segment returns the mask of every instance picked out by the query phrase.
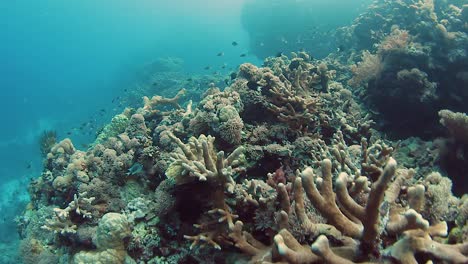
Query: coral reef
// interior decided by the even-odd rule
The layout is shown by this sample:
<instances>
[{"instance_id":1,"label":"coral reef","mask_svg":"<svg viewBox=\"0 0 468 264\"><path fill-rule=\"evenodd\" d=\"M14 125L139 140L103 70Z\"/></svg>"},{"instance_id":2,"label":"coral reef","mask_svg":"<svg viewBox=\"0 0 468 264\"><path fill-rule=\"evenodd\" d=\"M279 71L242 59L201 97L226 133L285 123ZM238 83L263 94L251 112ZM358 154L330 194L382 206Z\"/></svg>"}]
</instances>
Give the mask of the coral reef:
<instances>
[{"instance_id":1,"label":"coral reef","mask_svg":"<svg viewBox=\"0 0 468 264\"><path fill-rule=\"evenodd\" d=\"M36 259L46 263L395 263L468 263L468 200L465 186L445 176L451 167L461 179L464 175L459 163L444 162L442 146L463 158L466 148L466 115L445 110L439 112L442 125L434 131L447 127L449 138L434 142L413 138L397 141L386 138L393 130L379 131L375 129L389 127L371 120L378 115L366 107L375 107L394 126L396 120L409 131L420 123L407 124L415 117L425 121L455 98L448 99L447 81L434 73L440 72L453 80L452 66L464 67L461 49L465 30L458 20L467 15L465 8L455 3L448 9L445 3L434 5L432 1L378 1L345 32L353 31L357 50L333 55L323 60L314 60L306 51L266 58L262 67L248 63L242 64L223 90L214 81L195 88L179 85L170 92L163 89L158 95L146 94L139 108L129 107L114 117L86 151L76 149L70 139L64 139L52 146L45 157L43 173L29 184L31 202L17 222L22 241L20 251L24 263L33 263ZM404 17L395 17L389 6L422 20L416 25ZM388 20L374 12L383 10ZM455 93L455 97L464 98L462 94ZM365 35L372 29L376 34Z\"/></svg>"},{"instance_id":2,"label":"coral reef","mask_svg":"<svg viewBox=\"0 0 468 264\"><path fill-rule=\"evenodd\" d=\"M368 104L380 113L384 121L383 128L398 137L417 136L428 138L440 134L437 122L437 113L440 109L449 108L462 112L468 112L465 102L468 94L461 87L468 86L466 75L468 68L467 59L468 33L462 11L466 8L461 1L438 1L406 0L404 1L375 1L367 11L356 19L352 25L341 29L339 39L351 47L343 57L356 61L361 53L361 58L351 69L353 76L349 83L362 89Z\"/></svg>"}]
</instances>

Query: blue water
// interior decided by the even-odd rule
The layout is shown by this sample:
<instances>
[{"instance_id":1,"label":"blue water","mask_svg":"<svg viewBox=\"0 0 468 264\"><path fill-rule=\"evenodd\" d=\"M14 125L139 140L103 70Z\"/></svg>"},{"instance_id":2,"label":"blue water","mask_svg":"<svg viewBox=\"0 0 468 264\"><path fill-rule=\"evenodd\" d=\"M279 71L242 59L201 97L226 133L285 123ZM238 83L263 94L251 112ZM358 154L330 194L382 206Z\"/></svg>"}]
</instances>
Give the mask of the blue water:
<instances>
[{"instance_id":1,"label":"blue water","mask_svg":"<svg viewBox=\"0 0 468 264\"><path fill-rule=\"evenodd\" d=\"M74 142L91 143L95 130L83 135L72 132L76 125L91 119L102 125L123 109L115 108L111 101L122 93L128 83L144 65L158 58L170 56L184 59L184 72L192 74L206 74L205 66L218 67L226 63L228 68L235 67L244 62L261 63L261 59L249 52L249 38L241 22L241 11L245 0L25 0L5 1L0 1L0 110L2 114L0 134L0 189L4 194L0 202L0 212L5 217L2 221L14 229L13 218L15 213L23 208L7 207L17 202L19 207L26 203L26 186L29 178L37 177L41 173L42 163L38 143L39 137L44 130L56 130L59 138L71 137ZM351 22L352 16L364 7L361 2L357 2L350 16L343 18L341 22L329 12L316 19L321 23L336 26ZM326 0L315 1L322 8ZM100 109L107 109L106 113L99 115ZM224 56L215 56L220 52L224 52ZM233 40L237 42L237 46L232 45ZM244 52L247 57L240 57Z\"/></svg>"},{"instance_id":2,"label":"blue water","mask_svg":"<svg viewBox=\"0 0 468 264\"><path fill-rule=\"evenodd\" d=\"M0 44L1 64L0 86L2 91L0 110L4 114L0 140L1 155L0 178L16 177L28 172L26 164L32 161L34 170L40 168L40 158L37 146L37 138L44 129L56 129L60 137L76 123L94 115L98 109L110 107L111 100L125 88L118 84L135 73L138 68L156 58L170 56L184 58L186 71L199 73L206 65L227 63L233 67L249 58L240 58L238 54L247 51L247 40L238 20L243 1L187 1L143 0L136 1L116 0L91 0L69 1L52 0L36 1L20 0L15 1L0 1L2 40ZM225 55L222 59L215 55L224 50ZM236 47L230 46L233 39L240 44ZM111 113L103 119L110 119Z\"/></svg>"}]
</instances>

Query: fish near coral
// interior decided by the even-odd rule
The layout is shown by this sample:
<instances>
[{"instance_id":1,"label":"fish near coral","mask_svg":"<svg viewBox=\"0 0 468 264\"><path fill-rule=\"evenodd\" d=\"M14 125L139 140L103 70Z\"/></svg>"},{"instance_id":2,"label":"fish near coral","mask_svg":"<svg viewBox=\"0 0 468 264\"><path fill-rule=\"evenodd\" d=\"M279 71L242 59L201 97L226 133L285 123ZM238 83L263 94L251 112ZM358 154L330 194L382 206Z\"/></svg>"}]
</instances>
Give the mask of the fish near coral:
<instances>
[{"instance_id":1,"label":"fish near coral","mask_svg":"<svg viewBox=\"0 0 468 264\"><path fill-rule=\"evenodd\" d=\"M127 173L125 174L128 176L136 175L142 173L143 171L143 165L137 162L138 163L135 163L129 168Z\"/></svg>"}]
</instances>

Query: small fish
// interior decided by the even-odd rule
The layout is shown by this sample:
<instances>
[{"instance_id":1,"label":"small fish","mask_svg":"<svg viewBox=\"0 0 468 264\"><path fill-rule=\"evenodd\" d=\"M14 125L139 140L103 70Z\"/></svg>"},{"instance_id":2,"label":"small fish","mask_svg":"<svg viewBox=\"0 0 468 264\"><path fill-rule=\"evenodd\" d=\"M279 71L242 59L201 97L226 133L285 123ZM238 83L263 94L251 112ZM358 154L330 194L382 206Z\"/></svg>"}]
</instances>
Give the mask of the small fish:
<instances>
[{"instance_id":1,"label":"small fish","mask_svg":"<svg viewBox=\"0 0 468 264\"><path fill-rule=\"evenodd\" d=\"M105 113L107 111L104 109L100 109L101 112Z\"/></svg>"},{"instance_id":2,"label":"small fish","mask_svg":"<svg viewBox=\"0 0 468 264\"><path fill-rule=\"evenodd\" d=\"M338 49L337 47L337 52L341 52L345 50L345 47L343 45L339 45Z\"/></svg>"},{"instance_id":3,"label":"small fish","mask_svg":"<svg viewBox=\"0 0 468 264\"><path fill-rule=\"evenodd\" d=\"M207 66L203 69L208 70L212 68L209 66Z\"/></svg>"},{"instance_id":4,"label":"small fish","mask_svg":"<svg viewBox=\"0 0 468 264\"><path fill-rule=\"evenodd\" d=\"M231 80L233 80L237 77L237 73L236 72L232 72L230 75Z\"/></svg>"},{"instance_id":5,"label":"small fish","mask_svg":"<svg viewBox=\"0 0 468 264\"><path fill-rule=\"evenodd\" d=\"M32 163L30 162L29 162L26 167L28 169L30 169L32 167Z\"/></svg>"},{"instance_id":6,"label":"small fish","mask_svg":"<svg viewBox=\"0 0 468 264\"><path fill-rule=\"evenodd\" d=\"M224 56L224 52L219 52L217 55L218 57L223 56Z\"/></svg>"},{"instance_id":7,"label":"small fish","mask_svg":"<svg viewBox=\"0 0 468 264\"><path fill-rule=\"evenodd\" d=\"M124 89L124 92L127 92L127 89Z\"/></svg>"},{"instance_id":8,"label":"small fish","mask_svg":"<svg viewBox=\"0 0 468 264\"><path fill-rule=\"evenodd\" d=\"M244 53L243 53L239 56L241 57L245 57L248 56Z\"/></svg>"},{"instance_id":9,"label":"small fish","mask_svg":"<svg viewBox=\"0 0 468 264\"><path fill-rule=\"evenodd\" d=\"M159 84L156 82L155 82L151 85L156 86Z\"/></svg>"},{"instance_id":10,"label":"small fish","mask_svg":"<svg viewBox=\"0 0 468 264\"><path fill-rule=\"evenodd\" d=\"M67 135L71 135L73 133L69 131L68 133L67 131Z\"/></svg>"},{"instance_id":11,"label":"small fish","mask_svg":"<svg viewBox=\"0 0 468 264\"><path fill-rule=\"evenodd\" d=\"M231 44L233 45L231 46L237 46L239 44L235 41L234 40Z\"/></svg>"},{"instance_id":12,"label":"small fish","mask_svg":"<svg viewBox=\"0 0 468 264\"><path fill-rule=\"evenodd\" d=\"M138 174L142 172L143 172L143 165L137 162L135 163L129 168L127 173L125 174L129 176Z\"/></svg>"},{"instance_id":13,"label":"small fish","mask_svg":"<svg viewBox=\"0 0 468 264\"><path fill-rule=\"evenodd\" d=\"M277 52L275 56L278 57L280 57L284 54L282 52L278 52L278 54Z\"/></svg>"},{"instance_id":14,"label":"small fish","mask_svg":"<svg viewBox=\"0 0 468 264\"><path fill-rule=\"evenodd\" d=\"M229 79L225 79L224 81L226 85L229 85Z\"/></svg>"},{"instance_id":15,"label":"small fish","mask_svg":"<svg viewBox=\"0 0 468 264\"><path fill-rule=\"evenodd\" d=\"M192 82L194 80L192 78L188 78L187 80L188 82Z\"/></svg>"}]
</instances>

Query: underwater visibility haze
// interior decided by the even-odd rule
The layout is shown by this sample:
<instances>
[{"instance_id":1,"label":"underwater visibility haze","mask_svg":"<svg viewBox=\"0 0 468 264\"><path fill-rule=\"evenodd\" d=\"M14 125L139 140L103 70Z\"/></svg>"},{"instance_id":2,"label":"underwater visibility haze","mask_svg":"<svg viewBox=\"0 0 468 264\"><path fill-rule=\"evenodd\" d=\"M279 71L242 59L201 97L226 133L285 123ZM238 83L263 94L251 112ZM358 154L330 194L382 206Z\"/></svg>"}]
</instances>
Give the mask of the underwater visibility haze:
<instances>
[{"instance_id":1,"label":"underwater visibility haze","mask_svg":"<svg viewBox=\"0 0 468 264\"><path fill-rule=\"evenodd\" d=\"M404 263L468 263L468 40L468 2L464 0L170 0L69 0L20 0L0 2L0 74L2 125L0 132L0 263Z\"/></svg>"}]
</instances>

